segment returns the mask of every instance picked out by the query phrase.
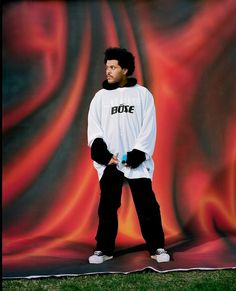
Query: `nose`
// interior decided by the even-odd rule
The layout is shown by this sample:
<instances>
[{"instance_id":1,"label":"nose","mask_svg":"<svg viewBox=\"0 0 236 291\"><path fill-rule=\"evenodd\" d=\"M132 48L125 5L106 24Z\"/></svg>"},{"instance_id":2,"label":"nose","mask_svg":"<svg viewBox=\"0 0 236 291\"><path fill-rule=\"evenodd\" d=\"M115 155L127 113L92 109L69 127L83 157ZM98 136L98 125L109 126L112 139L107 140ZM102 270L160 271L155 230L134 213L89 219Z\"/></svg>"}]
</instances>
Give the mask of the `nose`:
<instances>
[{"instance_id":1,"label":"nose","mask_svg":"<svg viewBox=\"0 0 236 291\"><path fill-rule=\"evenodd\" d=\"M111 71L110 70L109 68L106 68L106 75L109 75Z\"/></svg>"}]
</instances>

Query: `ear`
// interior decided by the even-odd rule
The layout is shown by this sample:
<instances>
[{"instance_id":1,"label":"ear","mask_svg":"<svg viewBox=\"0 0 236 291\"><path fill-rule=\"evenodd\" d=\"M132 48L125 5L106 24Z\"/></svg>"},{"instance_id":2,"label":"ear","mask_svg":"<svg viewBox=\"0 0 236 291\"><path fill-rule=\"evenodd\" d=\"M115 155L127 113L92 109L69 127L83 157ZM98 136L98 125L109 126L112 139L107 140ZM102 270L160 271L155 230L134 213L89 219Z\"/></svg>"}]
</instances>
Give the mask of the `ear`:
<instances>
[{"instance_id":1,"label":"ear","mask_svg":"<svg viewBox=\"0 0 236 291\"><path fill-rule=\"evenodd\" d=\"M122 70L124 75L126 75L128 71L128 69L127 68L123 68Z\"/></svg>"}]
</instances>

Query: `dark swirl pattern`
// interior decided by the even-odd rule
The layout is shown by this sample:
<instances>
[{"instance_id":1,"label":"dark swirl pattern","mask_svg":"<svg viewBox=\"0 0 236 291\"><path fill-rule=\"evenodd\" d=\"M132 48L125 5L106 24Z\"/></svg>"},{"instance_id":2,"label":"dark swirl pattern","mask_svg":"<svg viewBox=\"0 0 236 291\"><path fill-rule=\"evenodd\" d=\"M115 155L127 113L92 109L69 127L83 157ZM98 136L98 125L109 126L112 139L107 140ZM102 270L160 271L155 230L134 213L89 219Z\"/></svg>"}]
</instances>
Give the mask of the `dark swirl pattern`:
<instances>
[{"instance_id":1,"label":"dark swirl pattern","mask_svg":"<svg viewBox=\"0 0 236 291\"><path fill-rule=\"evenodd\" d=\"M103 64L103 52L107 46L122 46L132 51L136 59L136 76L139 83L148 87L155 97L158 132L154 158L156 166L154 178L154 189L160 202L167 244L173 244L187 239L196 242L221 241L213 247L217 252L225 249L235 252L236 213L235 163L236 159L236 72L235 67L236 4L234 0L225 0L222 8L222 1L140 1L117 1L20 1L3 3L3 185L3 266L6 274L17 276L22 268L53 264L49 257L60 257L79 261L83 254L66 248L67 243L93 245L96 228L99 191L96 173L92 165L86 139L87 117L89 103L105 78ZM120 219L118 245L136 245L143 242L129 191L125 186L119 215Z\"/></svg>"}]
</instances>

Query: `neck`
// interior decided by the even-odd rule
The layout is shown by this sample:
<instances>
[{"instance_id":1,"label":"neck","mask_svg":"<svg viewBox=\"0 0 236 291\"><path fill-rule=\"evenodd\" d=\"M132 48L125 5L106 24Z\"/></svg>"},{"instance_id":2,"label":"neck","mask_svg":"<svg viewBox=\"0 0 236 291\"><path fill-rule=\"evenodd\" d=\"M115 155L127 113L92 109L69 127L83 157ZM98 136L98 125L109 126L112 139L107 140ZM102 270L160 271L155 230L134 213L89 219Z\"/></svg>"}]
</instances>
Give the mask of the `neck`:
<instances>
[{"instance_id":1,"label":"neck","mask_svg":"<svg viewBox=\"0 0 236 291\"><path fill-rule=\"evenodd\" d=\"M121 87L124 87L127 83L127 79L125 76L119 83L120 88Z\"/></svg>"}]
</instances>

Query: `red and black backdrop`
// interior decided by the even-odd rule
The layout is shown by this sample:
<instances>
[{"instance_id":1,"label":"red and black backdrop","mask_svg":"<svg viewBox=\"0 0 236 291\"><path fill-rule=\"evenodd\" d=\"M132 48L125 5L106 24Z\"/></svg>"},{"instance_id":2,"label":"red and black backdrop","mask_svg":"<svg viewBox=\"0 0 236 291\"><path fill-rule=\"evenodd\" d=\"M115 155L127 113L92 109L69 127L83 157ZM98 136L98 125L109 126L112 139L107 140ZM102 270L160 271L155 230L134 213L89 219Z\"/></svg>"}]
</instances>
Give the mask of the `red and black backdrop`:
<instances>
[{"instance_id":1,"label":"red and black backdrop","mask_svg":"<svg viewBox=\"0 0 236 291\"><path fill-rule=\"evenodd\" d=\"M3 112L2 116L3 148L3 180L2 184L3 228L3 274L4 278L74 274L117 272L128 272L149 268L159 271L223 268L235 268L236 264L236 87L236 2L232 0L178 0L143 1L139 0L94 0L90 1L20 1L4 2L2 8ZM160 205L167 246L172 258L171 263L159 264L150 259L145 249L129 189L125 185L123 189L122 205L119 211L119 231L115 259L98 266L88 265L87 258L93 250L97 225L97 209L99 198L99 190L97 174L92 165L86 139L88 106L105 77L103 59L104 50L111 46L122 46L132 51L136 59L136 77L139 83L147 86L154 95L157 111L157 142L154 155L155 167L153 186Z\"/></svg>"}]
</instances>

